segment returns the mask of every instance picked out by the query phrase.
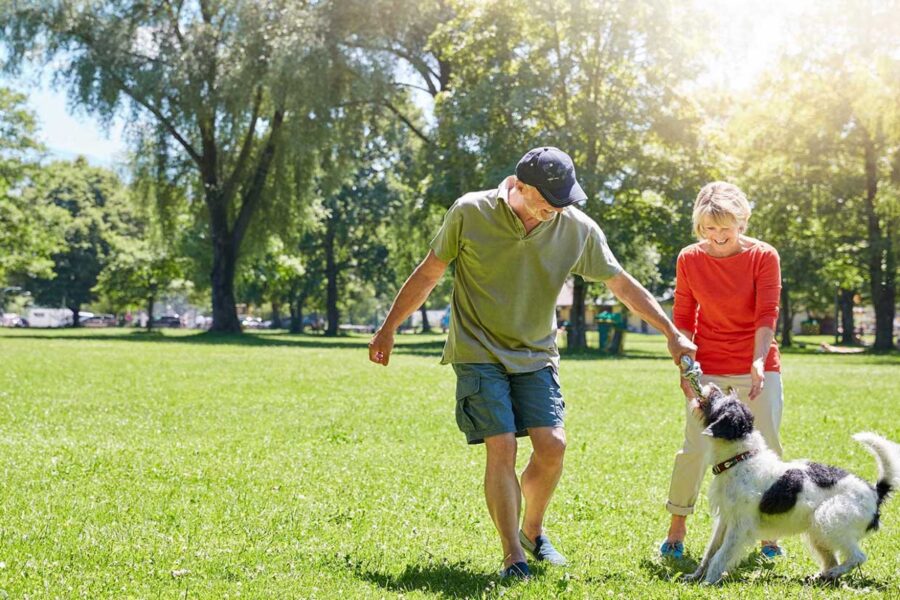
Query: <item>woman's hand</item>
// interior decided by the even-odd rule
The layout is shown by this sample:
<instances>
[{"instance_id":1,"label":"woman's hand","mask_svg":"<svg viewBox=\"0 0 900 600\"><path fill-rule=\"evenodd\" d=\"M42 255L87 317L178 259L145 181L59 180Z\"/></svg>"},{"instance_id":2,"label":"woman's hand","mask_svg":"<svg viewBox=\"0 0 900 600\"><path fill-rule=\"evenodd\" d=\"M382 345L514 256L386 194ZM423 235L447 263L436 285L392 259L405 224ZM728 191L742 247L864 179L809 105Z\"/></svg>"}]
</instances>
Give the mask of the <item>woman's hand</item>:
<instances>
[{"instance_id":1,"label":"woman's hand","mask_svg":"<svg viewBox=\"0 0 900 600\"><path fill-rule=\"evenodd\" d=\"M756 399L761 393L764 387L764 359L757 359L752 362L750 374L751 382L751 386L748 398L752 401Z\"/></svg>"}]
</instances>

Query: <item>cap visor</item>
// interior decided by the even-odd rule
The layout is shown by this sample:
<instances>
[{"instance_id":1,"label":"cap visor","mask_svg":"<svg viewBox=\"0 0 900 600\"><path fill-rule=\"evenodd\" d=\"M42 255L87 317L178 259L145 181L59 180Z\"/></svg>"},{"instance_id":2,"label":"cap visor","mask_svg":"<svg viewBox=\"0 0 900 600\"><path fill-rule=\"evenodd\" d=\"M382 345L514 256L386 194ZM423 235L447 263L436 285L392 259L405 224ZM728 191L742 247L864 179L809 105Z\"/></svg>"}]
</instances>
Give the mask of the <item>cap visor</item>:
<instances>
[{"instance_id":1,"label":"cap visor","mask_svg":"<svg viewBox=\"0 0 900 600\"><path fill-rule=\"evenodd\" d=\"M543 197L553 206L559 208L565 207L577 202L583 202L587 200L587 196L576 180L571 186L559 188L551 190L543 186L537 186Z\"/></svg>"}]
</instances>

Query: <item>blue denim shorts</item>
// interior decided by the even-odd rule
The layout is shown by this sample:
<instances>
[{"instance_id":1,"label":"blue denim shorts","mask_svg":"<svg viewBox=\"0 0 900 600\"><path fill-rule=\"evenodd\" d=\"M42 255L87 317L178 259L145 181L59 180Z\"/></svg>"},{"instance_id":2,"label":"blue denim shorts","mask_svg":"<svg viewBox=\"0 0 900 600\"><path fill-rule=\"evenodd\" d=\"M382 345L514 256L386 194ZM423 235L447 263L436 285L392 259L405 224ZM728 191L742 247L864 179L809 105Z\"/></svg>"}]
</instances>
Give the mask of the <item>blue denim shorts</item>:
<instances>
[{"instance_id":1,"label":"blue denim shorts","mask_svg":"<svg viewBox=\"0 0 900 600\"><path fill-rule=\"evenodd\" d=\"M527 435L527 429L537 427L564 427L565 406L557 373L549 366L535 372L521 373L507 373L503 365L492 363L454 363L453 367L457 375L456 398L456 418L458 427L465 435L469 444L482 443L486 437L513 432L518 438Z\"/></svg>"}]
</instances>

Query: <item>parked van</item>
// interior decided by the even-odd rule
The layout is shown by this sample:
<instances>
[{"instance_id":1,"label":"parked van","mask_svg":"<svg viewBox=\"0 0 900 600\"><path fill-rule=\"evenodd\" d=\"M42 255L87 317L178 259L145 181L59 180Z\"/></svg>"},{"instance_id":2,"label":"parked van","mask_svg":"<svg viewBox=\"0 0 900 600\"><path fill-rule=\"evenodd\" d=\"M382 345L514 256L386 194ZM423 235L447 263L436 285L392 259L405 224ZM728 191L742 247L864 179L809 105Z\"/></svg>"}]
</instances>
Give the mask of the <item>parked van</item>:
<instances>
[{"instance_id":1,"label":"parked van","mask_svg":"<svg viewBox=\"0 0 900 600\"><path fill-rule=\"evenodd\" d=\"M56 328L70 326L73 324L72 311L68 309L57 308L32 307L27 310L26 317L30 327L43 328Z\"/></svg>"}]
</instances>

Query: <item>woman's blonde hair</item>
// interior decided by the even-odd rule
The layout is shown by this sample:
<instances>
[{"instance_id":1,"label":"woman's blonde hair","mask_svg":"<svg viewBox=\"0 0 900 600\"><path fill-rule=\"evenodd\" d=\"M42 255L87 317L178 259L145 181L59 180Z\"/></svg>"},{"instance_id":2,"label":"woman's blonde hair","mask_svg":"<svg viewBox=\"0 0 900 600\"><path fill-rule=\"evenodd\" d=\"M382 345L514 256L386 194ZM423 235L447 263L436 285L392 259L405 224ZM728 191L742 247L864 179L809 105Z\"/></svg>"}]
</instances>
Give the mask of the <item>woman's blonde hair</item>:
<instances>
[{"instance_id":1,"label":"woman's blonde hair","mask_svg":"<svg viewBox=\"0 0 900 600\"><path fill-rule=\"evenodd\" d=\"M699 193L694 204L692 218L695 236L700 240L705 239L700 226L704 218L708 217L716 226L737 226L742 233L746 229L751 213L750 205L745 195L735 184L719 181L706 184Z\"/></svg>"}]
</instances>

